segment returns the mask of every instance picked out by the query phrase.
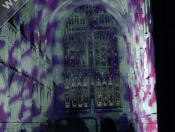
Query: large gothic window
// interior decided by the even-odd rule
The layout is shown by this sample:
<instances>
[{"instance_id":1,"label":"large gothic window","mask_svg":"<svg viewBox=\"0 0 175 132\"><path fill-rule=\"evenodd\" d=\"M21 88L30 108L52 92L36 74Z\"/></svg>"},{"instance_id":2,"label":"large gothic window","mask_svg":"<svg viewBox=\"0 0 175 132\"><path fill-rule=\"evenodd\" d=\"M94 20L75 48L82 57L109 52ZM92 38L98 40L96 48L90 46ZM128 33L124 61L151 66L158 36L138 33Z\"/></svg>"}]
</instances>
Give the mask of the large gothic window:
<instances>
[{"instance_id":1,"label":"large gothic window","mask_svg":"<svg viewBox=\"0 0 175 132\"><path fill-rule=\"evenodd\" d=\"M65 94L65 108L88 108L93 105L97 108L104 108L117 107L121 105L120 100L119 80L118 63L117 42L113 35L116 34L116 28L112 17L104 9L93 6L87 5L85 6L81 6L75 9L71 16L69 18L66 24L66 29L64 33L63 39L64 55L64 72Z\"/></svg>"}]
</instances>

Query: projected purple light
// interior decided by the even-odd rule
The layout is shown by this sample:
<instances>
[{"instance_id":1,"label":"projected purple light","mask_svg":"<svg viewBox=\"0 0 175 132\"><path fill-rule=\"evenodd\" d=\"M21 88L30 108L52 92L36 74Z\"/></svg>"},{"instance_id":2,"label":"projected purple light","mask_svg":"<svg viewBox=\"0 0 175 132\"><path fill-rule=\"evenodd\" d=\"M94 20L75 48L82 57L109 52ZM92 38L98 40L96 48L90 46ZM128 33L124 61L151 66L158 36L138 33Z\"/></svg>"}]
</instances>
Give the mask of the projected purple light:
<instances>
[{"instance_id":1,"label":"projected purple light","mask_svg":"<svg viewBox=\"0 0 175 132\"><path fill-rule=\"evenodd\" d=\"M0 105L0 131L10 131L12 127L15 132L23 129L36 132L47 127L45 123L47 119L52 120L56 117L62 117L62 113L60 110L64 109L64 105L65 101L63 97L65 91L63 79L63 47L61 41L62 35L62 31L66 28L65 23L75 8L84 5L92 5L104 8L107 12L111 14L115 20L116 25L118 29L118 33L116 36L118 42L119 66L120 78L122 82L120 86L121 94L123 102L127 105L128 111L123 112L120 117L115 119L115 123L118 124L119 131L125 131L121 122L125 124L130 121L134 123L137 132L157 132L157 115L152 113L157 113L157 102L154 87L155 89L156 78L154 65L154 48L151 25L152 21L150 1L142 0L138 1L134 0L129 1L119 0L114 0L110 2L107 0L91 0L87 1L83 0L44 0L46 1L39 0L35 1L31 0L19 11L21 12L20 21L19 20L19 12L13 18L13 22L16 28L9 23L6 23L2 28L0 32L0 98L1 96ZM108 112L96 113L96 117L103 117L108 116ZM112 113L114 117L117 117L117 113ZM41 53L39 50L39 42L41 47ZM23 31L20 32L20 23ZM33 42L29 41L33 38ZM56 86L53 85L53 80ZM24 25L21 24L23 20ZM17 122L12 124L11 122Z\"/></svg>"}]
</instances>

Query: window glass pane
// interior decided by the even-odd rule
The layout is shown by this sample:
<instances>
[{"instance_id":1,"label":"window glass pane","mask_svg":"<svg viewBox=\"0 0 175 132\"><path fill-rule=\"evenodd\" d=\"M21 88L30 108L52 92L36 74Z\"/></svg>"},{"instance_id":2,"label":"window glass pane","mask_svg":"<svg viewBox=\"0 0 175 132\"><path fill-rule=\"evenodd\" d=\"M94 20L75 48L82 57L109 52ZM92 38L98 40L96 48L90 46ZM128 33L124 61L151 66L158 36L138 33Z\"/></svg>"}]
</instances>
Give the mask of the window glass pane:
<instances>
[{"instance_id":1,"label":"window glass pane","mask_svg":"<svg viewBox=\"0 0 175 132\"><path fill-rule=\"evenodd\" d=\"M118 71L118 61L117 42L114 37L114 28L112 22L114 22L112 16L106 12L104 10L94 6L81 6L76 9L74 13L70 17L67 22L67 28L63 36L64 57L64 69L65 103L65 108L90 108L94 104L96 108L107 108L120 106L119 76ZM70 29L76 29L74 30L68 30Z\"/></svg>"}]
</instances>

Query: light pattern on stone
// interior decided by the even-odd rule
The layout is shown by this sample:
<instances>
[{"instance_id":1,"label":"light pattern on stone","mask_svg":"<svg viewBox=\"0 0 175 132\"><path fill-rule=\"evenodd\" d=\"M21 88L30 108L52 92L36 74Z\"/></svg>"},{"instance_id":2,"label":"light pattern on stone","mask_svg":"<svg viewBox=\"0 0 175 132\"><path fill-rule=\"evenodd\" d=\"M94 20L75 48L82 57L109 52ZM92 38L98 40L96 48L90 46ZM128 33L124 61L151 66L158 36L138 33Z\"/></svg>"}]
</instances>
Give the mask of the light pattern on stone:
<instances>
[{"instance_id":1,"label":"light pattern on stone","mask_svg":"<svg viewBox=\"0 0 175 132\"><path fill-rule=\"evenodd\" d=\"M126 126L129 122L133 122L137 132L153 132L157 131L157 105L155 91L156 76L154 66L154 47L152 35L152 18L150 0L85 0L34 0L36 1L30 0L10 21L1 28L0 35L0 97L1 95L0 106L1 118L0 131L18 131L25 128L28 131L38 131L47 127L40 122L46 122L47 118L52 119L55 117L67 116L63 114L65 106L65 94L64 77L63 79L64 71L63 46L61 40L64 33L62 31L66 29L65 22L74 11L75 8L84 5L90 5L97 6L105 10L114 17L116 26L118 31L116 36L118 48L117 49L118 54L119 84L121 100L121 104L123 112L110 112L104 108L94 112L93 106L91 106L90 111L82 111L88 113L79 113L77 117L81 117L82 115L100 117L111 116L115 121L120 131L125 131ZM9 123L13 121L17 123ZM27 122L35 122L33 124ZM86 87L85 82L83 87Z\"/></svg>"}]
</instances>

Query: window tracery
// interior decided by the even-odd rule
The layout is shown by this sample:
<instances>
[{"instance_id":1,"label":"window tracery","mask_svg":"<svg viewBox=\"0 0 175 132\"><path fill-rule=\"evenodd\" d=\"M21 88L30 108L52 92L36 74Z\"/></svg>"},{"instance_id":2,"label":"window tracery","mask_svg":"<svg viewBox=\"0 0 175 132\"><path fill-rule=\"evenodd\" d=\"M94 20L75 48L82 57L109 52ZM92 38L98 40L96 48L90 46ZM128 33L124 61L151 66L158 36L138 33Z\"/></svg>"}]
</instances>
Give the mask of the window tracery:
<instances>
[{"instance_id":1,"label":"window tracery","mask_svg":"<svg viewBox=\"0 0 175 132\"><path fill-rule=\"evenodd\" d=\"M76 8L75 11L68 20L66 26L68 30L63 36L64 58L64 72L65 94L65 108L90 108L92 102L94 103L96 108L111 107L116 107L121 105L120 96L119 83L117 45L116 41L114 37L115 32L115 28L113 23L112 18L105 10L94 6L87 5Z\"/></svg>"}]
</instances>

